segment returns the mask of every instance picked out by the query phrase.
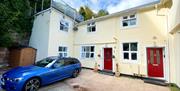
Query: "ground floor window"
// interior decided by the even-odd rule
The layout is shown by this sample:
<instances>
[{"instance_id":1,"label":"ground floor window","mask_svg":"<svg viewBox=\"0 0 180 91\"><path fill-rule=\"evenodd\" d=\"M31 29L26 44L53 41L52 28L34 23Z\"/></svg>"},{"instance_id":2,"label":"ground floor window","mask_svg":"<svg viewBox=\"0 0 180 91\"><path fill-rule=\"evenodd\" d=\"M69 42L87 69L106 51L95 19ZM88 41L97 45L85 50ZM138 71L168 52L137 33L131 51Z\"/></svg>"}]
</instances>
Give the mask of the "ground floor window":
<instances>
[{"instance_id":1,"label":"ground floor window","mask_svg":"<svg viewBox=\"0 0 180 91\"><path fill-rule=\"evenodd\" d=\"M133 42L131 43L124 43L122 44L123 48L123 59L126 60L137 60L138 44L137 42Z\"/></svg>"},{"instance_id":2,"label":"ground floor window","mask_svg":"<svg viewBox=\"0 0 180 91\"><path fill-rule=\"evenodd\" d=\"M59 50L58 50L59 52L59 56L62 57L67 57L68 55L67 51L67 47L61 46L59 46Z\"/></svg>"},{"instance_id":3,"label":"ground floor window","mask_svg":"<svg viewBox=\"0 0 180 91\"><path fill-rule=\"evenodd\" d=\"M95 52L94 54L95 50L95 46L82 46L81 51L81 58L94 58Z\"/></svg>"}]
</instances>

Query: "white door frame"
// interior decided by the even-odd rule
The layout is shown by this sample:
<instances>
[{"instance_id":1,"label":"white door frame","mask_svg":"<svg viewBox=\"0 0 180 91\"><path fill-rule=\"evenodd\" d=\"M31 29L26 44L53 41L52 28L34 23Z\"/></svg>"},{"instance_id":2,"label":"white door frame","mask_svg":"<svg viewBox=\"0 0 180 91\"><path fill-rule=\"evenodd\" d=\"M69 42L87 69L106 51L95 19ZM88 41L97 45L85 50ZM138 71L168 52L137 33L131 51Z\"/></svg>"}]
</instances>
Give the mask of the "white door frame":
<instances>
[{"instance_id":1,"label":"white door frame","mask_svg":"<svg viewBox=\"0 0 180 91\"><path fill-rule=\"evenodd\" d=\"M165 80L169 82L169 65L167 64L169 64L168 60L168 56L167 53L168 55L167 51L167 47L165 46L160 46L156 47L152 46L146 46L145 49L145 59L146 63L145 61L146 65L147 71L146 73L148 78L153 78L158 79ZM164 77L163 78L161 77L149 77L148 74L148 68L147 55L147 48L162 48L163 50L163 73Z\"/></svg>"}]
</instances>

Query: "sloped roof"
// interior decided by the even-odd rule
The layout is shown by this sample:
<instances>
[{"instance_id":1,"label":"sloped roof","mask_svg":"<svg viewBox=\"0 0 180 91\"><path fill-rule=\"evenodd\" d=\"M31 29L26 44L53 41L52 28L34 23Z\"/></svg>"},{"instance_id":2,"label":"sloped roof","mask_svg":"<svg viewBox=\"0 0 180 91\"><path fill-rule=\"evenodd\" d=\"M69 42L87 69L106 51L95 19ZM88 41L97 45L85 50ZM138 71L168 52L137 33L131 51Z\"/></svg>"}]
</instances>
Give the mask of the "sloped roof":
<instances>
[{"instance_id":1,"label":"sloped roof","mask_svg":"<svg viewBox=\"0 0 180 91\"><path fill-rule=\"evenodd\" d=\"M160 2L160 0L158 1L156 1L142 5L135 7L131 8L118 12L114 13L104 16L96 18L95 18L81 22L75 25L78 25L76 26L86 24L89 22L94 21L99 21L107 19L113 17L119 16L126 13L131 12L132 12L142 9L148 8L154 6L155 4L159 4Z\"/></svg>"}]
</instances>

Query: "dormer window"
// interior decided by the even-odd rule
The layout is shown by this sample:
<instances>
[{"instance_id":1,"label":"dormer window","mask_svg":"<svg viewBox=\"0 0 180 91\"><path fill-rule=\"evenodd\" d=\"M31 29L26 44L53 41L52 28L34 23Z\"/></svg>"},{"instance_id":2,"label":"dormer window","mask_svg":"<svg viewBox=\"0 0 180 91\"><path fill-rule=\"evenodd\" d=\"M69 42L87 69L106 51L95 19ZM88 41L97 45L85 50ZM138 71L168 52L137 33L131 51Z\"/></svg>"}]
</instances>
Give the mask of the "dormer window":
<instances>
[{"instance_id":1,"label":"dormer window","mask_svg":"<svg viewBox=\"0 0 180 91\"><path fill-rule=\"evenodd\" d=\"M122 26L124 27L135 26L137 23L136 15L134 13L133 15L123 16L122 21Z\"/></svg>"},{"instance_id":2,"label":"dormer window","mask_svg":"<svg viewBox=\"0 0 180 91\"><path fill-rule=\"evenodd\" d=\"M88 23L87 26L87 31L90 32L95 32L96 31L96 27L95 22L90 22L92 23Z\"/></svg>"},{"instance_id":3,"label":"dormer window","mask_svg":"<svg viewBox=\"0 0 180 91\"><path fill-rule=\"evenodd\" d=\"M69 23L67 21L63 20L61 20L60 23L60 30L68 32L69 27Z\"/></svg>"}]
</instances>

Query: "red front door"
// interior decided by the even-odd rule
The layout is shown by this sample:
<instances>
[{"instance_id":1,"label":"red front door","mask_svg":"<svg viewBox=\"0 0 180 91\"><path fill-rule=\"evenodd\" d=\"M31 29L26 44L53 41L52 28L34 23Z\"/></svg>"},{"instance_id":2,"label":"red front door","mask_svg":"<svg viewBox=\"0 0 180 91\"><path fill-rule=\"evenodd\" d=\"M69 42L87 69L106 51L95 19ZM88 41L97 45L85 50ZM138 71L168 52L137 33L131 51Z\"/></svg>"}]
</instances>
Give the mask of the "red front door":
<instances>
[{"instance_id":1,"label":"red front door","mask_svg":"<svg viewBox=\"0 0 180 91\"><path fill-rule=\"evenodd\" d=\"M112 70L112 48L104 48L104 69L107 70Z\"/></svg>"},{"instance_id":2,"label":"red front door","mask_svg":"<svg viewBox=\"0 0 180 91\"><path fill-rule=\"evenodd\" d=\"M164 77L163 68L163 49L161 48L147 48L147 56L148 70L148 76L151 77Z\"/></svg>"}]
</instances>

